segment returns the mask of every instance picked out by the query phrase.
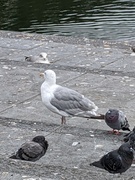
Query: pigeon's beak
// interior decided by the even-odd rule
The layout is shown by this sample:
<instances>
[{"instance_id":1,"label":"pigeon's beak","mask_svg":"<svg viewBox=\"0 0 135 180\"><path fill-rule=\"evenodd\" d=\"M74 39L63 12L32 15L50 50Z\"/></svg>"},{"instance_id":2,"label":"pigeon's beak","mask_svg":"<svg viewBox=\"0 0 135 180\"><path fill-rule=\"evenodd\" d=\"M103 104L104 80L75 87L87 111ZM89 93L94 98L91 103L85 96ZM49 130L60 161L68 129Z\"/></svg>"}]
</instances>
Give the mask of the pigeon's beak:
<instances>
[{"instance_id":1,"label":"pigeon's beak","mask_svg":"<svg viewBox=\"0 0 135 180\"><path fill-rule=\"evenodd\" d=\"M44 73L40 73L40 77L44 77Z\"/></svg>"}]
</instances>

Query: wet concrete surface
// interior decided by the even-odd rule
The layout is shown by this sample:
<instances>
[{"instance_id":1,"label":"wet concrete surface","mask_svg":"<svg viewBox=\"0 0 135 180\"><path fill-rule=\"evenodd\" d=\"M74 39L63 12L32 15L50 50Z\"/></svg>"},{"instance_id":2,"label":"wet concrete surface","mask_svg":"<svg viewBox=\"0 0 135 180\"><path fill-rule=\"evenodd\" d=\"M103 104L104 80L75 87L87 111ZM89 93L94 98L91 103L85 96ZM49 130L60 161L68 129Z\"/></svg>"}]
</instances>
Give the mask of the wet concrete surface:
<instances>
[{"instance_id":1,"label":"wet concrete surface","mask_svg":"<svg viewBox=\"0 0 135 180\"><path fill-rule=\"evenodd\" d=\"M132 56L130 48L135 42L118 42L94 40L90 40L85 38L79 39L74 39L70 37L47 36L43 35L0 31L0 80L1 84L0 103L0 133L1 137L0 160L0 173L1 179L8 180L13 179L18 180L69 180L73 179L77 180L104 179L110 180L114 179L119 180L133 180L135 177L134 163L130 169L121 175L113 175L103 170L94 167L90 167L89 164L94 161L99 159L104 154L119 147L123 142L123 135L127 133L122 131L119 136L108 133L109 128L104 121L96 120L89 120L81 118L67 118L67 125L61 126L60 116L53 113L46 109L41 100L40 93L40 89L43 79L39 77L39 73L47 69L53 69L57 75L57 83L76 90L92 100L99 108L98 113L105 113L110 108L115 108L123 110L127 116L131 129L135 126L134 122L135 114L134 110L135 102L135 56ZM47 153L38 162L28 162L9 159L9 156L17 150L19 146L27 140L31 139L35 136L40 134L45 136L49 143L49 147ZM24 56L40 54L42 52L46 52L51 63L50 65L26 62Z\"/></svg>"}]
</instances>

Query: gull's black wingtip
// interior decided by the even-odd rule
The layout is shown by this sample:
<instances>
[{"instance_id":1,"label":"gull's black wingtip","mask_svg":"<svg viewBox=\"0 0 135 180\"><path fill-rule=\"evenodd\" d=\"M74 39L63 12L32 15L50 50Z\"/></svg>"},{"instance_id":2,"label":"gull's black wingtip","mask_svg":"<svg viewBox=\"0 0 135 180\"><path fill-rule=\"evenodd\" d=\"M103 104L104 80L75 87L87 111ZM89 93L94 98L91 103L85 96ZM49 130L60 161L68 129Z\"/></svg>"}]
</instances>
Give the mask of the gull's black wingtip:
<instances>
[{"instance_id":1,"label":"gull's black wingtip","mask_svg":"<svg viewBox=\"0 0 135 180\"><path fill-rule=\"evenodd\" d=\"M90 119L98 119L105 120L105 115L104 114L100 114L100 115L90 117Z\"/></svg>"},{"instance_id":2,"label":"gull's black wingtip","mask_svg":"<svg viewBox=\"0 0 135 180\"><path fill-rule=\"evenodd\" d=\"M132 131L127 127L123 127L122 130L125 131Z\"/></svg>"}]
</instances>

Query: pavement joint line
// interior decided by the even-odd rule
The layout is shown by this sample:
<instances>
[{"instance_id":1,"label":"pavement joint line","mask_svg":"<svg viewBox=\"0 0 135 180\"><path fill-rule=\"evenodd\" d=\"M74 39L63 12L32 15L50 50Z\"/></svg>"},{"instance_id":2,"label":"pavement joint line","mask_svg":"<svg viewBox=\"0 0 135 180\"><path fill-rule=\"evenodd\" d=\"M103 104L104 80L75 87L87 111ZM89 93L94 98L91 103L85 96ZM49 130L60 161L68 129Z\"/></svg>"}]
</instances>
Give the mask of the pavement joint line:
<instances>
[{"instance_id":1,"label":"pavement joint line","mask_svg":"<svg viewBox=\"0 0 135 180\"><path fill-rule=\"evenodd\" d=\"M62 83L58 83L61 84L61 85L66 83L72 80L77 79L77 78L85 75L86 74L88 73L86 72L83 73L78 75L73 78L68 78L70 79L63 81Z\"/></svg>"},{"instance_id":2,"label":"pavement joint line","mask_svg":"<svg viewBox=\"0 0 135 180\"><path fill-rule=\"evenodd\" d=\"M45 135L44 136L46 137L52 135L54 133L60 134L58 135L61 136L61 132L57 132L57 130L61 130L65 127L62 125L58 126L60 125L56 125L59 127L48 129L44 132L48 133ZM17 123L17 118L16 120L11 122L12 121L9 122L8 120L11 120L11 118L5 118L4 116L4 120L5 119L8 121L6 125L5 123L4 126L7 126L7 124L10 125L11 128L12 123L12 122L16 122L16 124L21 124L22 126L22 122L20 122L19 118ZM27 126L28 124L27 125L28 121L27 122L26 120L24 124L24 120L22 120L24 125L26 123ZM12 127L17 127L18 129L18 126L13 125ZM41 126L43 126L43 123L40 123ZM30 123L29 124L31 129L32 129ZM49 125L47 126L51 127L53 126ZM36 125L34 123L36 122L33 122L34 125L32 126ZM40 131L38 129L35 131ZM1 120L3 118L1 117L0 117ZM21 125L20 128L22 128ZM27 129L29 129L28 126ZM10 140L12 139L11 137ZM36 129L35 127L34 129ZM25 128L26 130L26 127Z\"/></svg>"},{"instance_id":3,"label":"pavement joint line","mask_svg":"<svg viewBox=\"0 0 135 180\"><path fill-rule=\"evenodd\" d=\"M45 136L45 137L49 136L55 132L57 131L55 130L62 129L63 129L64 126L60 125L60 126L56 128L52 131L50 132L46 135Z\"/></svg>"},{"instance_id":4,"label":"pavement joint line","mask_svg":"<svg viewBox=\"0 0 135 180\"><path fill-rule=\"evenodd\" d=\"M26 125L30 127L30 129L37 129L37 125L39 129L41 126L43 129L43 126L48 128L52 127L50 128L55 127L57 128L62 127L63 129L64 130L72 129L76 129L76 126L72 126L66 125L67 126L62 125L64 126L58 124L50 123L35 121L25 120L14 118L9 118L0 116L0 124L5 125L3 126L7 126L9 125L11 127L17 127L19 126L16 126L20 124L20 126L18 127L22 128L23 128L23 125ZM17 124L16 125L12 124L13 122ZM85 128L79 128L83 130ZM79 129L78 127L77 130ZM88 130L89 132L89 129Z\"/></svg>"},{"instance_id":5,"label":"pavement joint line","mask_svg":"<svg viewBox=\"0 0 135 180\"><path fill-rule=\"evenodd\" d=\"M64 65L58 65L51 63L50 65L46 64L34 63L35 64L31 63L27 63L27 65L31 65L36 68L36 67L38 68L49 67L50 69L65 70L65 71L82 72L94 74L105 75L117 76L124 77L122 76L127 76L135 78L135 72L133 71L130 72L118 71L113 70L101 69L92 68L92 69L84 67L75 66L74 68L74 66ZM11 60L10 61L6 59L2 60L1 58L1 62L5 62L6 63L7 61L8 65L10 63L14 65L16 65L16 63L19 65L27 67L26 66L26 62L23 62Z\"/></svg>"},{"instance_id":6,"label":"pavement joint line","mask_svg":"<svg viewBox=\"0 0 135 180\"><path fill-rule=\"evenodd\" d=\"M109 130L97 129L89 127L88 128L84 127L85 128L81 127L72 126L67 124L62 126L61 124L47 123L44 120L44 122L39 121L21 120L23 119L9 118L0 116L0 124L3 126L15 128L25 129L35 131L43 131L48 134L49 133L53 133L55 130L55 133L60 135L65 134L71 134L78 137L82 137L87 138L85 137L92 138L94 137L91 137L91 132L89 131L93 131L94 136L100 138L102 137L103 136L106 136L106 134L108 131ZM121 135L119 137L120 137L126 134L126 132L121 132ZM57 132L56 130L60 128L63 131ZM108 134L108 139L113 136ZM114 139L118 139L119 138L116 136L114 136ZM91 120L93 121L92 118ZM101 137L101 133L102 135Z\"/></svg>"},{"instance_id":7,"label":"pavement joint line","mask_svg":"<svg viewBox=\"0 0 135 180\"><path fill-rule=\"evenodd\" d=\"M31 120L33 121L20 119L15 118L7 117L0 116L0 124L4 123L7 124L5 125L10 124L10 126L16 127L15 126L11 124L14 122L17 124L21 124L22 126L22 124L27 125L31 127L32 123L34 127L35 126L41 126L42 128L43 125L47 127L55 127L55 126L59 127L61 125L53 123L51 123L53 124L44 122L40 121L42 122L38 121L35 121ZM72 126L72 128L76 128L76 126ZM66 129L66 126L62 126L65 127ZM68 129L68 126L67 127Z\"/></svg>"},{"instance_id":8,"label":"pavement joint line","mask_svg":"<svg viewBox=\"0 0 135 180\"><path fill-rule=\"evenodd\" d=\"M128 72L112 70L103 69L103 67L100 69L92 68L92 69L84 67L75 66L63 65L57 65L54 63L48 64L50 65L46 64L34 63L35 64L31 63L23 62L13 60L1 59L1 62L4 62L10 64L8 63L15 65L25 66L26 68L26 64L29 65L31 65L36 68L42 68L42 70L45 66L45 68L48 67L51 69L66 70L64 71L82 72L94 74L104 75L119 76L119 77L128 76L134 78L135 78L135 73L134 71Z\"/></svg>"},{"instance_id":9,"label":"pavement joint line","mask_svg":"<svg viewBox=\"0 0 135 180\"><path fill-rule=\"evenodd\" d=\"M35 98L41 94L39 93L35 95L34 95L29 98L26 99L22 101L12 105L0 111L0 113L4 113L5 111L17 106L18 105L23 103L27 101Z\"/></svg>"},{"instance_id":10,"label":"pavement joint line","mask_svg":"<svg viewBox=\"0 0 135 180\"><path fill-rule=\"evenodd\" d=\"M120 58L117 59L111 62L104 64L106 65L101 65L101 69L107 67L107 66L112 64L122 59Z\"/></svg>"}]
</instances>

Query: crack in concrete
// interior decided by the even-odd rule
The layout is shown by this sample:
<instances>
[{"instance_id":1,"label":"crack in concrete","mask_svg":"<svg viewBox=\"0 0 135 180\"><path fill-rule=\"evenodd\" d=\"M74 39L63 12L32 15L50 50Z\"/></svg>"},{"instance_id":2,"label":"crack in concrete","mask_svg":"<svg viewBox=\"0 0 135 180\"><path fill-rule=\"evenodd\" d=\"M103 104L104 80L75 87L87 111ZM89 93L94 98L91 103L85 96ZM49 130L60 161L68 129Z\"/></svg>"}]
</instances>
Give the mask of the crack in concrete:
<instances>
[{"instance_id":1,"label":"crack in concrete","mask_svg":"<svg viewBox=\"0 0 135 180\"><path fill-rule=\"evenodd\" d=\"M120 77L126 76L133 77L134 79L135 75L135 72L131 71L133 72L116 71L115 70L99 69L93 68L91 69L87 67L81 67L75 66L75 67L67 65L63 66L65 65L57 65L53 64L53 63L49 65L45 64L35 64L37 63L33 64L33 63L22 62L11 60L10 61L6 59L1 59L1 62L7 63L12 65L17 65L27 67L25 66L32 65L34 67L40 68L44 68L49 67L51 69L55 69L69 71L85 73L97 74L102 75L121 76Z\"/></svg>"},{"instance_id":2,"label":"crack in concrete","mask_svg":"<svg viewBox=\"0 0 135 180\"><path fill-rule=\"evenodd\" d=\"M106 136L107 133L108 138L112 138L112 135L107 132L109 131L106 130L94 129L90 127L89 128L79 127L67 125L62 125L51 123L47 124L49 123L44 122L34 121L19 119L4 117L0 116L0 124L7 127L12 127L16 128L32 130L40 131L44 131L48 134L44 135L47 136L51 133L54 132L58 134L71 134L75 136L85 137L94 138L91 135L91 130L93 135L97 137L103 139L105 138L102 136ZM122 136L122 138L124 134L126 134L125 132L121 132L121 135L119 137ZM62 126L62 130L59 132L60 131L54 131L60 128L59 127L61 128ZM91 119L87 121L97 121ZM115 139L118 140L118 138L117 136L113 138L117 138Z\"/></svg>"}]
</instances>

